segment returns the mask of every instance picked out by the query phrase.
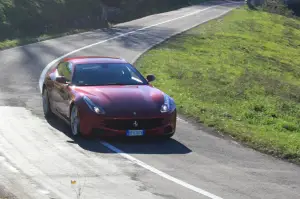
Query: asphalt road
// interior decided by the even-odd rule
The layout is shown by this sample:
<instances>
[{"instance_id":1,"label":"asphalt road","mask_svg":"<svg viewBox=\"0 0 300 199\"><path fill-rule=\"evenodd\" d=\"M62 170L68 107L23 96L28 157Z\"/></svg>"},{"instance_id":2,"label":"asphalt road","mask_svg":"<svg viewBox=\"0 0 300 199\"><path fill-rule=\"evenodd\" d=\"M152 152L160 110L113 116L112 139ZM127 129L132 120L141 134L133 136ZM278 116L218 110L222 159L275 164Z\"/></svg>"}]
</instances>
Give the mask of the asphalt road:
<instances>
[{"instance_id":1,"label":"asphalt road","mask_svg":"<svg viewBox=\"0 0 300 199\"><path fill-rule=\"evenodd\" d=\"M177 134L170 141L144 140L112 140L108 141L92 140L73 140L67 126L57 119L50 121L46 121L43 116L42 111L39 81L44 68L55 59L71 52L75 55L91 55L120 56L132 62L142 53L153 45L171 36L226 13L238 5L228 4L220 6L213 4L207 4L180 9L176 11L155 15L118 25L111 29L101 30L74 35L16 48L0 51L0 115L0 188L4 187L18 197L23 199L64 198L76 198L76 192L82 193L82 198L90 199L103 198L136 198L140 199L157 198L165 198L169 199L182 198L196 199L207 198L218 199L222 198L241 199L249 199L262 198L266 199L281 198L295 199L300 198L300 168L292 164L284 162L241 146L233 141L215 135L190 122L179 120ZM71 185L71 180L76 180L76 184Z\"/></svg>"}]
</instances>

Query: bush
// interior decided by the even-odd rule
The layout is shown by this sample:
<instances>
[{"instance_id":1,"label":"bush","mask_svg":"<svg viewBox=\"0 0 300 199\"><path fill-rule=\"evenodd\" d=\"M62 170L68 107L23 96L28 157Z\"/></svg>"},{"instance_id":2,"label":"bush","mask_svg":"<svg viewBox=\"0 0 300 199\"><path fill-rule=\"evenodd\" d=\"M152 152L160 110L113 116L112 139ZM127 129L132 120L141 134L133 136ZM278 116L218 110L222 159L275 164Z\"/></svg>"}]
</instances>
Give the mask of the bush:
<instances>
[{"instance_id":1,"label":"bush","mask_svg":"<svg viewBox=\"0 0 300 199\"><path fill-rule=\"evenodd\" d=\"M168 10L184 5L188 4L190 0L0 0L0 40L12 39L20 37L35 36L51 33L59 33L69 31L73 29L88 29L104 27L110 22L116 23L144 16L150 14ZM108 21L108 7L114 7L116 11L121 11L121 15L113 11L113 13L109 13L113 21Z\"/></svg>"},{"instance_id":2,"label":"bush","mask_svg":"<svg viewBox=\"0 0 300 199\"><path fill-rule=\"evenodd\" d=\"M293 16L293 11L289 9L285 2L285 0L246 0L247 2L248 7L251 9L262 9L262 10L270 13L277 14L290 17Z\"/></svg>"},{"instance_id":3,"label":"bush","mask_svg":"<svg viewBox=\"0 0 300 199\"><path fill-rule=\"evenodd\" d=\"M293 13L288 7L285 3L284 0L265 0L265 1L262 6L263 10L272 13L287 16L293 16Z\"/></svg>"},{"instance_id":4,"label":"bush","mask_svg":"<svg viewBox=\"0 0 300 199\"><path fill-rule=\"evenodd\" d=\"M85 28L105 25L105 21L101 21L102 14L101 1L97 0L46 0L0 0L0 40L26 36L39 35L44 33L62 31L73 28Z\"/></svg>"}]
</instances>

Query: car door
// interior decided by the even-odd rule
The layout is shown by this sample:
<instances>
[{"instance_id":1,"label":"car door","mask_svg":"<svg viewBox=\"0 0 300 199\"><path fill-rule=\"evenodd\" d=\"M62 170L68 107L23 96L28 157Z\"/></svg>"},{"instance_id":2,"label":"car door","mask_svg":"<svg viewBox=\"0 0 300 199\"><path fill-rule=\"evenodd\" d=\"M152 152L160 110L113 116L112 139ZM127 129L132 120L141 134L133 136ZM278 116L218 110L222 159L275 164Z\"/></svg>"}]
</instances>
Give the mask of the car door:
<instances>
[{"instance_id":1,"label":"car door","mask_svg":"<svg viewBox=\"0 0 300 199\"><path fill-rule=\"evenodd\" d=\"M73 71L72 64L68 62L65 63L63 67L64 68L63 73L63 75L66 79L68 84L64 85L60 90L60 93L59 93L62 100L61 104L61 108L60 106L63 116L66 118L68 118L69 114L69 107L72 96L72 94L71 90L70 85L72 81Z\"/></svg>"},{"instance_id":2,"label":"car door","mask_svg":"<svg viewBox=\"0 0 300 199\"><path fill-rule=\"evenodd\" d=\"M61 112L59 108L60 107L61 99L62 101L60 94L59 96L59 91L61 88L61 84L54 79L53 80L53 85L51 89L49 90L50 92L51 97L52 101L52 110L53 110L58 113L61 114ZM61 76L63 64L65 63L61 62L57 65L56 69L56 73L54 78L58 77L56 76Z\"/></svg>"},{"instance_id":3,"label":"car door","mask_svg":"<svg viewBox=\"0 0 300 199\"><path fill-rule=\"evenodd\" d=\"M57 113L58 113L65 118L67 117L67 113L66 111L68 108L66 102L67 102L69 98L69 94L68 89L69 91L69 85L67 84L60 83L56 81L54 83L54 88L52 93L54 104L55 102L55 107L54 107ZM58 65L57 70L59 76L63 76L66 78L67 82L71 82L72 70L73 69L69 68L69 62L62 62Z\"/></svg>"}]
</instances>

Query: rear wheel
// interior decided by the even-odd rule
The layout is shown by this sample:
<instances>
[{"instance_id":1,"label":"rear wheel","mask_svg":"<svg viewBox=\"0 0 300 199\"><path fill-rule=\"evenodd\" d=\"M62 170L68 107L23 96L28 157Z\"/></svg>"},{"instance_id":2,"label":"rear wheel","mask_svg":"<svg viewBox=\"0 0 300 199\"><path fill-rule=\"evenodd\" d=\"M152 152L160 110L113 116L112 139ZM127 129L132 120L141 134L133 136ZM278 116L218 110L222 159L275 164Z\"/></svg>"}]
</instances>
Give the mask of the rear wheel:
<instances>
[{"instance_id":1,"label":"rear wheel","mask_svg":"<svg viewBox=\"0 0 300 199\"><path fill-rule=\"evenodd\" d=\"M49 118L53 116L53 113L51 109L49 100L48 91L45 87L43 90L42 96L43 102L43 111L46 118Z\"/></svg>"},{"instance_id":2,"label":"rear wheel","mask_svg":"<svg viewBox=\"0 0 300 199\"><path fill-rule=\"evenodd\" d=\"M80 121L78 109L76 105L73 105L71 111L71 115L70 122L72 135L77 137L78 136L80 135Z\"/></svg>"}]
</instances>

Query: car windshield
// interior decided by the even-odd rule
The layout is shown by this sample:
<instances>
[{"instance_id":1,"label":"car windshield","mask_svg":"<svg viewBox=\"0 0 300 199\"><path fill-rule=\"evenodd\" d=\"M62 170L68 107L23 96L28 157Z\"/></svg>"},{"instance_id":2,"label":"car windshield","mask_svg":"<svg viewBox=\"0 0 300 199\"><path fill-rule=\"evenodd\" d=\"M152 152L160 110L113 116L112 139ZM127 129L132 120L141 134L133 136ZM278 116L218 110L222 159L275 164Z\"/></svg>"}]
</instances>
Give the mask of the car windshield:
<instances>
[{"instance_id":1,"label":"car windshield","mask_svg":"<svg viewBox=\"0 0 300 199\"><path fill-rule=\"evenodd\" d=\"M79 86L85 86L118 85L144 85L148 84L147 80L131 65L126 63L90 63L86 64L79 64L75 66L74 75L73 74L72 84Z\"/></svg>"}]
</instances>

